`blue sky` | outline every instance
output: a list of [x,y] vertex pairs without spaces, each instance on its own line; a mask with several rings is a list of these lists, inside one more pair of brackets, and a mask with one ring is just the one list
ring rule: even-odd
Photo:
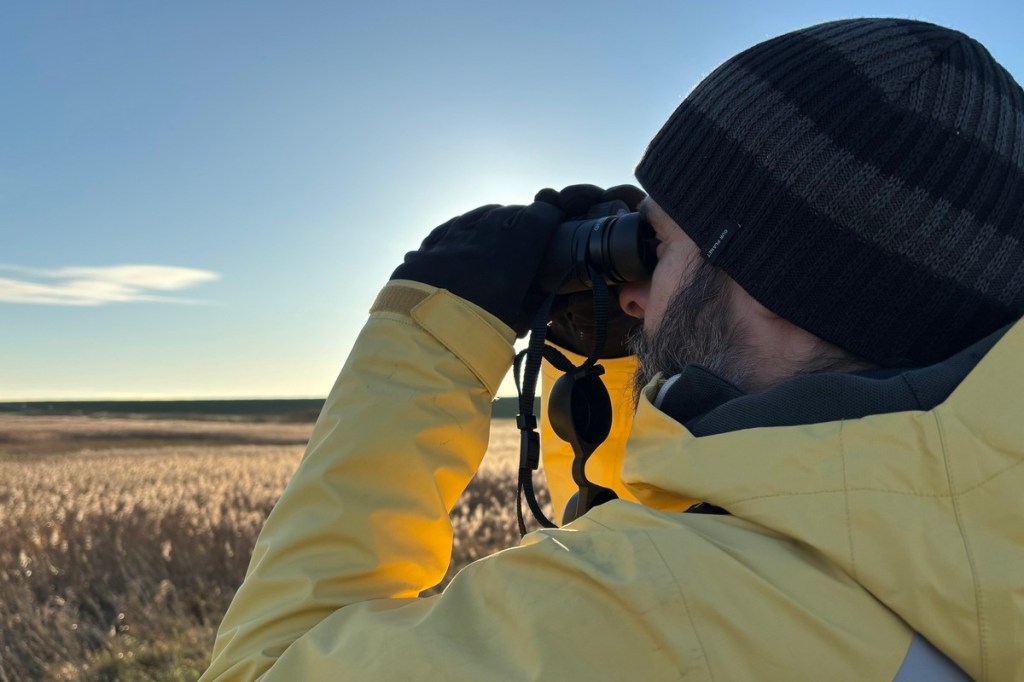
[[983,42],[1018,79],[1024,79],[1024,2],[717,2],[491,1],[385,2],[10,3],[0,18],[0,400],[83,398],[281,397],[326,395],[365,318],[368,307],[396,264],[438,223],[484,203],[527,203],[538,188],[584,182],[607,185],[627,182],[647,143],[688,90],[721,61],[758,41],[801,26],[849,16],[903,16],[929,20],[963,30]]

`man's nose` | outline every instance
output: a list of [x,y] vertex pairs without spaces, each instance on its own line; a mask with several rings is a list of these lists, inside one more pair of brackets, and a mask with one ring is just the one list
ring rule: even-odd
[[624,312],[631,316],[642,320],[647,306],[651,283],[650,279],[621,285],[618,288],[618,295],[620,306]]

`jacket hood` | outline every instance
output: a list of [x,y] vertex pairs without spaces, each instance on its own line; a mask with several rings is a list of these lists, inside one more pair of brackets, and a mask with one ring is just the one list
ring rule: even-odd
[[641,502],[656,509],[678,510],[682,500],[698,499],[803,543],[822,553],[974,678],[1021,678],[1024,669],[1024,519],[1024,399],[1018,386],[1024,365],[1024,322],[997,332],[943,363],[886,377],[828,374],[797,377],[763,394],[745,396],[698,369],[659,396],[664,381],[651,382],[637,410],[622,473],[624,483]]

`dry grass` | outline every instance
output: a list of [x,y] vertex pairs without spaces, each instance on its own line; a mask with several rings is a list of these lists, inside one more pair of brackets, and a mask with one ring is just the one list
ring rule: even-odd
[[[312,424],[287,424],[74,417],[1,417],[0,422],[0,640],[0,681],[30,679],[194,679],[206,664],[215,628],[242,578],[259,529],[299,461]],[[456,539],[451,573],[474,559],[518,543],[514,506],[518,435],[511,422],[496,422],[486,463],[453,512]]]

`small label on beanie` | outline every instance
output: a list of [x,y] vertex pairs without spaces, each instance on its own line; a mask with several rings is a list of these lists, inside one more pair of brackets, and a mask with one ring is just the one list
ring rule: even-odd
[[725,248],[730,239],[741,229],[740,225],[732,219],[726,218],[719,223],[717,237],[708,249],[707,248],[704,254],[709,263],[714,264]]

